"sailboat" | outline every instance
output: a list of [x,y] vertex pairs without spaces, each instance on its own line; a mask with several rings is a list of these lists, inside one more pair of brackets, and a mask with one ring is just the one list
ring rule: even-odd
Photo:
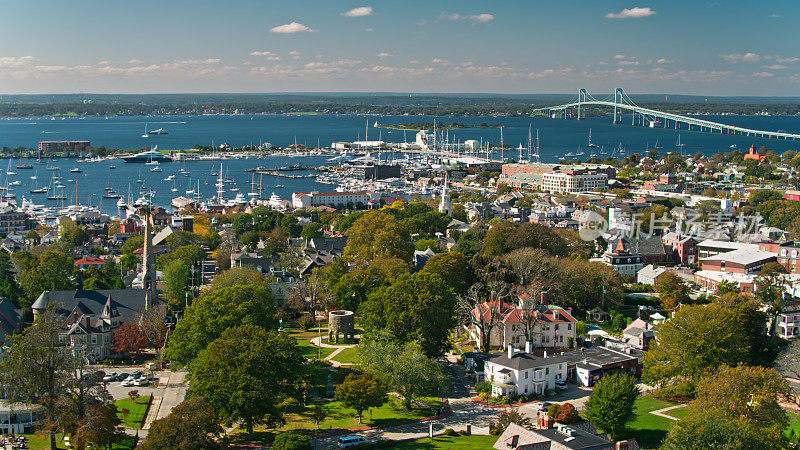
[[591,139],[591,130],[590,128],[589,133],[587,147],[588,148],[593,148],[598,147],[598,145],[593,143]]
[[682,144],[680,138],[681,137],[679,133],[676,144],[676,146],[679,150],[680,154],[683,155],[685,144]]
[[148,138],[149,136],[149,134],[147,130],[147,123],[145,123],[144,134],[140,137],[144,138]]

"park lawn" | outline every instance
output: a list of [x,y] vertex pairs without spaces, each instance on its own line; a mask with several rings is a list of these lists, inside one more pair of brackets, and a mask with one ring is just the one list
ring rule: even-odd
[[296,339],[302,353],[306,358],[315,359],[321,354],[322,360],[332,353],[336,349],[328,348],[319,348],[311,344],[310,341],[313,338],[318,337],[318,333],[311,331],[305,331],[293,329],[285,331],[290,335]]
[[[33,450],[49,450],[48,438],[47,434],[24,434],[28,439],[28,449]],[[127,450],[131,448],[133,444],[133,436],[123,436],[122,440],[112,445],[112,450]],[[56,434],[56,449],[67,449],[62,440],[62,434]]]
[[332,359],[340,363],[345,364],[360,364],[360,360],[357,347],[353,347],[351,348],[346,348],[333,357]]
[[455,437],[445,436],[435,436],[432,440],[428,438],[399,442],[391,447],[402,450],[407,449],[446,449],[450,450],[473,449],[491,449],[500,436],[486,435],[471,435],[469,436],[459,436]]
[[[121,399],[114,402],[117,407],[118,412],[117,414],[121,421],[122,421],[121,426],[134,429],[140,429],[145,418],[146,413],[151,400],[151,396],[138,396],[133,401],[129,398]],[[122,411],[124,409],[131,411],[125,416],[123,416]]]
[[647,395],[638,397],[634,406],[636,417],[628,426],[628,430],[623,437],[627,439],[630,438],[635,438],[641,447],[644,449],[659,448],[666,436],[669,429],[675,421],[651,414],[650,412],[678,404],[677,403],[661,400],[651,396]]
[[[344,407],[339,401],[331,401],[322,405],[327,414],[326,418],[319,426],[319,430],[357,428],[363,426],[375,426],[384,425],[399,421],[431,416],[435,413],[429,409],[421,408],[404,409],[400,399],[390,396],[388,402],[382,406],[363,413],[363,423],[359,425],[355,410]],[[280,431],[295,429],[316,430],[317,427],[310,418],[314,405],[306,405],[300,413],[289,414],[285,416],[286,424]],[[435,408],[440,404],[438,398],[420,398],[420,402]]]

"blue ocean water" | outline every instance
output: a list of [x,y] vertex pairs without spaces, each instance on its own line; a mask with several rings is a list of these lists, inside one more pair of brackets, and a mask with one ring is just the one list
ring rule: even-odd
[[[266,142],[283,147],[296,142],[310,147],[367,138],[396,142],[413,141],[415,132],[372,127],[375,121],[383,125],[431,121],[464,123],[468,125],[495,124],[503,126],[503,140],[506,146],[527,145],[529,126],[534,138],[538,129],[541,160],[547,162],[557,161],[569,152],[576,153],[581,147],[587,156],[590,152],[586,147],[590,128],[593,142],[608,152],[622,145],[629,155],[659,145],[662,153],[675,150],[679,135],[687,155],[702,151],[705,155],[730,150],[732,145],[744,150],[752,144],[777,151],[800,150],[800,142],[763,139],[660,128],[653,129],[630,125],[630,115],[619,124],[612,124],[610,117],[592,117],[581,121],[543,118],[322,115],[215,115],[209,116],[118,117],[9,119],[0,119],[0,146],[35,148],[39,140],[88,140],[95,146],[133,150],[156,145],[163,150],[182,150],[196,145],[218,145],[224,142],[236,146]],[[135,181],[143,178],[145,187],[156,191],[155,204],[167,207],[171,199],[199,186],[202,198],[214,196],[216,178],[210,174],[219,170],[220,162],[202,161],[161,164],[163,172],[150,172],[150,166],[127,163],[117,160],[99,163],[81,163],[68,159],[56,159],[50,163],[59,166],[69,203],[99,205],[105,213],[115,214],[117,200],[101,198],[105,187],[110,187],[120,194],[138,196],[141,184]],[[239,192],[227,191],[226,198],[251,191],[251,175],[243,169],[259,166],[275,168],[300,163],[310,166],[322,165],[326,157],[271,158],[223,161],[225,175],[235,181],[225,188],[239,187]],[[20,185],[10,186],[19,201],[24,197],[45,205],[54,205],[57,201],[48,201],[45,194],[31,194],[29,190],[47,186],[54,171],[46,171],[46,164],[34,164],[34,169],[17,171],[12,177],[0,172],[0,185],[18,181]],[[800,116],[714,116],[707,119],[757,129],[800,133]],[[291,179],[264,176],[262,195],[267,199],[273,191],[286,200],[296,191],[331,190],[333,186],[320,184],[309,178]],[[447,131],[450,141],[472,139],[500,144],[499,128],[466,128]],[[142,138],[146,124],[149,129],[163,128],[168,134]],[[514,159],[517,155],[516,150],[507,150],[503,156]],[[177,172],[184,166],[189,177]],[[68,172],[75,167],[81,168],[81,173]],[[175,182],[163,180],[175,174]],[[13,168],[18,161],[5,162]]]

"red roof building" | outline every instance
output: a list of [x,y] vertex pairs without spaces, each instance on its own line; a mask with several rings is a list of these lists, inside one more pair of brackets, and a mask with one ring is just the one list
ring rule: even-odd
[[97,257],[89,256],[74,261],[74,266],[82,270],[90,268],[98,268],[102,267],[105,262],[106,261],[102,259]]

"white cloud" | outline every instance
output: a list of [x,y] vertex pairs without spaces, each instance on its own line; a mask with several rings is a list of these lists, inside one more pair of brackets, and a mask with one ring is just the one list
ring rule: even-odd
[[622,60],[617,62],[617,64],[621,66],[638,66],[639,64],[639,62],[638,61],[630,60]]
[[273,33],[281,33],[285,34],[307,32],[312,32],[316,31],[307,26],[297,22],[292,22],[285,24],[281,25],[271,28],[269,31]]
[[273,53],[269,51],[254,51],[249,54],[252,56],[265,56],[267,61],[276,61],[280,60],[280,56],[276,55]]
[[372,14],[372,6],[364,6],[360,7],[354,8],[342,13],[341,15],[347,17],[359,17],[368,16]]
[[109,62],[104,60],[105,61],[102,61],[98,62],[98,65],[104,66],[108,66],[110,63]]
[[469,21],[473,23],[486,23],[491,22],[495,19],[494,15],[488,13],[484,13],[473,15],[463,15],[456,13],[449,13],[442,12],[439,17],[440,20],[461,21]]
[[626,58],[626,56],[622,54],[618,54],[614,56],[614,59],[621,60]]
[[18,68],[26,66],[32,64],[35,59],[33,56],[24,56],[20,57],[0,57],[0,68]]
[[384,58],[393,56],[393,55],[387,52],[381,52],[376,55],[376,56],[380,58]]
[[665,58],[660,58],[655,61],[656,64],[665,64],[667,61],[667,59]]
[[774,64],[776,65],[769,65],[761,66],[762,68],[772,70],[778,70],[787,69],[787,66],[779,64]]
[[[730,63],[747,62],[757,62],[761,60],[762,56],[756,53],[750,52],[742,54],[734,54],[720,55],[724,60]],[[766,58],[769,59],[769,57]]]
[[796,57],[777,57],[776,60],[779,63],[794,63],[800,61],[800,58]]
[[136,59],[130,59],[128,62],[128,63],[133,64],[142,64],[143,62],[142,60]]
[[372,32],[373,30],[373,28],[369,27],[371,28],[365,28],[365,31],[368,32]]
[[604,16],[607,18],[618,19],[641,18],[651,16],[657,13],[649,7],[635,7],[628,9],[626,8],[621,11],[617,13],[609,13]]
[[779,14],[772,14],[768,17],[775,18],[779,18],[782,16]]
[[763,71],[761,72],[756,72],[752,74],[753,77],[760,78],[767,78],[772,77],[775,75],[774,74],[770,72]]

